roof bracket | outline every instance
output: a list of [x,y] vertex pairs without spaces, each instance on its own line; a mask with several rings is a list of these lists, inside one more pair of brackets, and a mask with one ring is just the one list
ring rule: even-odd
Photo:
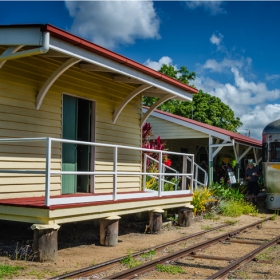
[[176,96],[172,94],[169,94],[165,96],[160,99],[151,106],[146,112],[143,116],[141,122],[141,126],[143,126],[144,125],[146,121],[149,116],[155,109],[166,101],[175,97],[176,97]]
[[0,69],[1,69],[3,65],[4,65],[7,60],[5,60],[1,61],[1,57],[5,57],[10,54],[12,54],[16,52],[24,46],[25,45],[20,45],[16,46],[13,46],[6,49],[0,57]]
[[55,70],[50,77],[49,77],[40,90],[37,96],[36,109],[39,110],[43,101],[43,100],[49,89],[58,78],[68,69],[75,64],[81,61],[81,59],[74,58],[70,58]]
[[126,105],[135,97],[140,93],[146,90],[147,89],[152,87],[151,85],[147,85],[145,84],[140,86],[134,90],[127,96],[126,97],[115,110],[113,114],[113,123],[115,124],[120,114]]

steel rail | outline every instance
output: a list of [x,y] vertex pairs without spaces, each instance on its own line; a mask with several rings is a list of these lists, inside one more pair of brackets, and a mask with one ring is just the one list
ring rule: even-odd
[[[128,255],[126,255],[112,260],[81,269],[74,271],[58,276],[51,278],[47,279],[50,280],[56,280],[63,279],[75,276],[75,277],[79,276],[80,277],[88,275],[90,272],[94,270],[96,272],[97,269],[101,269],[100,270],[106,266],[112,265],[118,262],[126,257],[128,257]],[[146,249],[140,251],[132,254],[130,254],[134,257],[138,256],[145,253],[149,252],[152,250],[157,250],[164,247],[184,241],[210,232],[224,227],[228,226],[228,224],[224,224],[213,228],[208,230],[202,231],[174,240],[165,243]]]
[[210,280],[219,278],[224,276],[228,274],[231,270],[235,269],[242,264],[243,265],[247,264],[249,262],[260,252],[264,250],[274,244],[279,242],[280,238],[280,234],[279,236],[264,244],[258,248],[254,250],[237,260],[232,263],[231,264],[215,273],[205,280]]
[[157,264],[161,264],[175,260],[177,260],[187,255],[192,254],[197,251],[208,247],[219,242],[235,235],[241,232],[246,229],[257,225],[272,218],[266,218],[266,219],[259,221],[227,233],[221,235],[200,243],[170,254],[148,262],[141,265],[107,277],[104,279],[130,279],[135,278],[135,275],[143,274],[150,271],[155,268]]

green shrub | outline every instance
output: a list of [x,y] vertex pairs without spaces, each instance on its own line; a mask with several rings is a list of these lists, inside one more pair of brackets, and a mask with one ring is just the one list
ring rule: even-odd
[[242,215],[243,214],[252,214],[256,215],[258,212],[258,211],[255,206],[252,205],[252,204],[245,201],[241,199],[240,200],[236,200],[232,199],[233,200],[221,200],[218,205],[219,212],[223,215],[225,216],[232,217],[237,217]]
[[245,186],[241,186],[239,185],[235,187],[232,187],[228,185],[225,185],[216,183],[216,184],[211,185],[209,189],[211,190],[216,198],[220,200],[220,199],[225,200],[233,200],[231,199],[238,200],[244,198],[244,193],[246,192],[246,188]]
[[213,191],[210,190],[206,187],[198,187],[194,190],[193,195],[193,199],[191,203],[194,207],[194,214],[201,213],[205,212],[207,208],[207,205],[211,203],[211,202],[215,202],[216,200],[217,199],[213,198]]

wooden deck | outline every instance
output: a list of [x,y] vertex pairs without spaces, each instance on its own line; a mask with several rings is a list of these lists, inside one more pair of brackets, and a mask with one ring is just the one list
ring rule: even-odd
[[[34,197],[6,199],[0,199],[0,205],[7,206],[27,207],[45,209],[53,210],[58,209],[64,209],[68,208],[88,206],[93,205],[116,204],[124,202],[142,201],[144,199],[142,198],[121,199],[113,201],[101,201],[82,203],[75,203],[59,205],[45,206],[45,197],[43,196],[41,197]],[[87,196],[93,197],[105,195],[101,193],[97,194],[87,193],[78,193],[74,194],[65,194],[57,196],[51,196],[51,198],[62,198],[71,197],[71,198]],[[158,200],[169,198],[176,198],[189,196],[192,197],[192,194],[186,195],[179,194],[177,195],[167,196],[161,197],[157,197],[145,198],[145,201]],[[142,192],[133,192],[133,194],[140,193]],[[129,194],[123,192],[121,194]],[[107,195],[111,193],[106,193]]]
[[[177,195],[159,197],[139,198],[123,199],[112,201],[113,200],[81,203],[76,203],[46,206],[44,197],[31,197],[25,198],[3,199],[0,200],[0,219],[5,220],[26,222],[47,224],[62,223],[103,218],[113,215],[121,215],[130,214],[153,210],[157,208],[166,209],[170,208],[183,207],[191,203],[193,194],[179,194]],[[78,198],[84,196],[100,196],[105,194],[98,194],[79,193],[75,194],[68,194],[52,197],[54,198],[67,197]]]

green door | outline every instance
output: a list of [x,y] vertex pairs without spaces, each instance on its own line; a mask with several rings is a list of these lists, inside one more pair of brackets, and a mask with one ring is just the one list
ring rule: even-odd
[[[91,116],[91,104],[88,100],[80,99],[78,101],[78,124],[77,139],[80,141],[84,141],[89,142],[91,139],[91,131],[90,127],[91,121],[90,122]],[[77,171],[90,171],[90,152],[91,151],[90,146],[86,145],[77,145]],[[89,192],[90,188],[90,176],[86,175],[78,175],[77,182],[77,192]]]
[[[91,141],[91,106],[92,102],[83,99],[79,99],[68,95],[63,95],[63,139],[86,141]],[[90,171],[90,147],[86,145],[80,145],[64,143],[62,145],[62,171]],[[89,192],[90,188],[90,181],[88,175],[62,175],[62,194],[81,192]]]
[[[77,98],[66,95],[63,96],[63,139],[76,140],[77,138],[77,103]],[[77,171],[77,148],[75,144],[62,143],[62,171]],[[62,193],[64,194],[71,193],[75,193],[77,189],[77,175],[62,175]]]

